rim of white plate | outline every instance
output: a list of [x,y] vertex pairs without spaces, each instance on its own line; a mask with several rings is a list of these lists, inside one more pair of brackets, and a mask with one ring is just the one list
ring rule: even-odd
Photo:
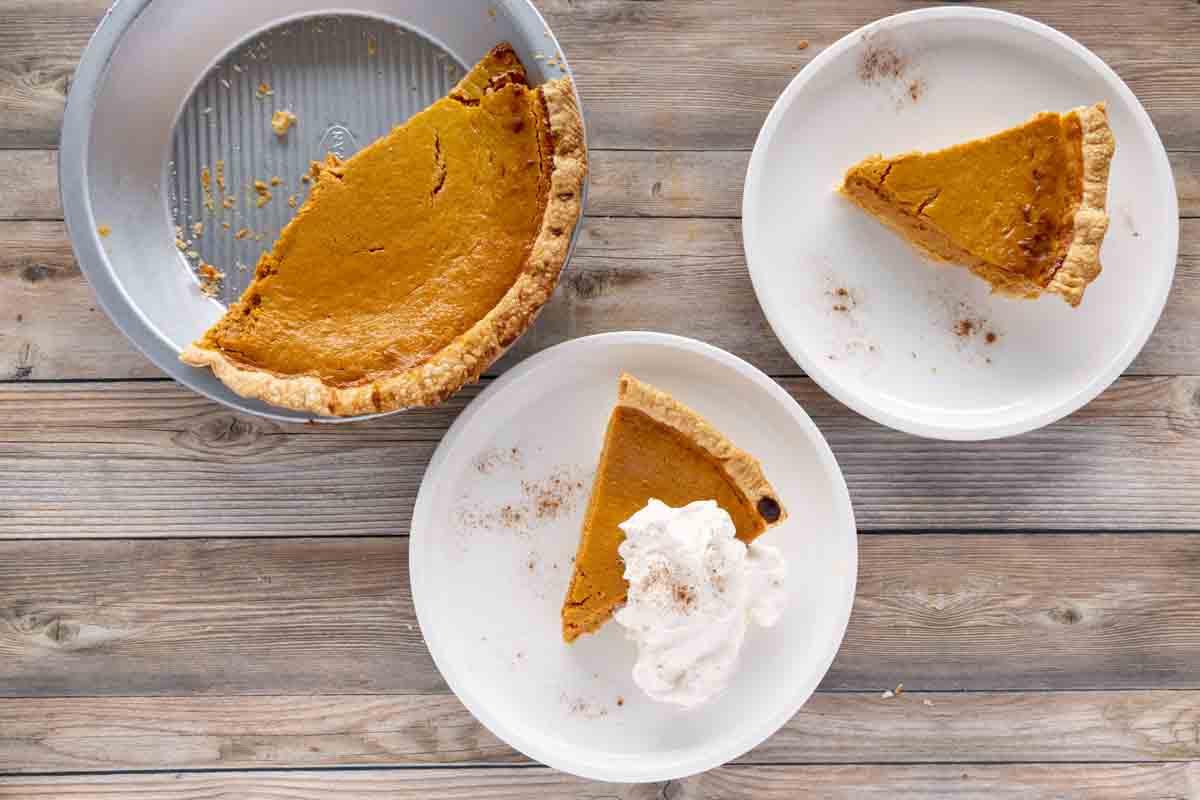
[[[1158,284],[1151,309],[1121,351],[1093,379],[1064,400],[1035,410],[1023,417],[998,423],[935,424],[908,416],[847,387],[817,357],[813,357],[784,324],[785,308],[765,291],[761,271],[766,260],[757,253],[758,244],[752,227],[743,223],[744,248],[750,276],[762,309],[774,333],[805,373],[844,405],[876,422],[906,433],[932,438],[964,441],[1002,438],[1032,431],[1066,417],[1089,403],[1120,376],[1146,344],[1160,318],[1172,285],[1178,256],[1178,224],[1171,233],[1169,270],[1156,273]],[[757,189],[764,171],[767,147],[777,130],[787,108],[818,74],[860,41],[862,36],[884,28],[894,30],[902,26],[949,19],[974,19],[985,23],[1001,25],[1039,36],[1049,44],[1065,50],[1092,68],[1121,100],[1127,103],[1139,128],[1157,146],[1152,156],[1169,175],[1173,175],[1161,138],[1140,101],[1110,66],[1080,43],[1048,25],[1009,12],[980,8],[941,7],[909,11],[880,19],[847,34],[817,56],[798,73],[775,102],[756,138],[744,185],[742,207],[743,221],[753,219],[757,213]],[[1178,219],[1178,198],[1172,180],[1168,199],[1172,218]]]
[[[456,420],[441,441],[428,466],[415,504],[409,544],[410,583],[417,619],[433,660],[449,687],[475,717],[494,734],[529,757],[555,769],[589,779],[611,782],[651,782],[682,778],[720,766],[746,753],[778,731],[809,699],[839,651],[847,629],[857,585],[857,526],[844,476],[827,441],[804,409],[778,383],[744,360],[714,346],[690,338],[656,332],[628,331],[592,335],[561,343],[525,360],[487,387]],[[422,609],[429,595],[418,569],[426,554],[419,530],[427,529],[434,514],[434,478],[453,450],[464,445],[461,434],[487,405],[488,399],[539,370],[551,367],[557,359],[577,357],[581,352],[624,344],[637,344],[678,349],[713,359],[751,381],[785,409],[809,439],[834,488],[835,511],[851,532],[849,573],[855,578],[836,610],[839,634],[823,656],[815,679],[801,685],[757,724],[738,729],[743,733],[736,739],[722,740],[673,759],[649,764],[640,759],[615,759],[609,754],[590,759],[576,748],[557,748],[549,743],[553,737],[530,737],[523,729],[493,715],[485,701],[474,694],[456,669],[441,653],[439,633],[423,619]]]

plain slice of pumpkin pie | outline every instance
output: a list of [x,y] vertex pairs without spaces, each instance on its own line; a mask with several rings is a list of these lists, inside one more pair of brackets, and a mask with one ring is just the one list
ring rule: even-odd
[[769,528],[784,521],[787,514],[755,457],[737,448],[705,419],[664,392],[623,373],[618,382],[618,399],[609,421],[574,564],[573,573],[561,611],[563,639],[568,642],[600,628],[626,600],[628,587],[618,549],[625,536],[618,526],[646,506],[652,497],[676,508],[698,500],[713,500],[731,516],[739,539],[748,544]]
[[1000,133],[933,152],[913,152],[890,158],[871,156],[848,170],[839,191],[902,236],[923,253],[936,260],[963,264],[1001,293],[1026,299],[1053,292],[1075,307],[1081,302],[1086,288],[1101,272],[1099,250],[1108,226],[1106,201],[1109,167],[1116,147],[1103,103],[1062,113],[1039,113],[1025,123]]
[[333,156],[312,166],[315,185],[307,200],[257,266],[255,278],[235,305],[180,357],[188,364],[209,368],[234,392],[279,406],[321,415],[355,415],[437,403],[477,377],[529,326],[556,286],[580,212],[587,161],[580,115],[570,79],[561,78],[530,88],[523,65],[509,45],[495,47],[448,95],[344,162]]

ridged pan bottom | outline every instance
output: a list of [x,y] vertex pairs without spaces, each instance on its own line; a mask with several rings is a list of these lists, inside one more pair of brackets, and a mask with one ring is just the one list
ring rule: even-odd
[[[446,94],[464,73],[464,66],[426,38],[386,21],[363,15],[305,17],[254,35],[231,50],[201,80],[188,99],[174,127],[166,178],[168,210],[175,223],[182,263],[198,274],[207,263],[226,276],[220,281],[202,281],[226,304],[237,299],[251,280],[259,254],[270,247],[306,196],[309,163],[331,151],[344,159]],[[272,129],[272,115],[279,111],[290,112],[296,120],[282,137]]]

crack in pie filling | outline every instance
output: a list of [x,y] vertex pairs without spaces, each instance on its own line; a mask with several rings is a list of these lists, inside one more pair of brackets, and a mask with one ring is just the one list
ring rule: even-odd
[[839,191],[932,259],[960,264],[988,282],[999,293],[1030,300],[1044,293],[1057,294],[1073,307],[1080,305],[1087,287],[1101,274],[1099,251],[1108,226],[1106,200],[1110,163],[1116,148],[1103,102],[1064,113],[1039,113],[1025,123],[996,134],[929,153],[913,152],[890,158],[871,156],[847,170]]
[[313,190],[270,251],[261,257],[252,283],[219,321],[180,355],[185,364],[208,368],[236,393],[278,406],[319,415],[356,415],[438,403],[481,375],[530,325],[555,288],[580,213],[587,161],[580,113],[569,77],[529,87],[523,66],[510,44],[497,45],[448,95],[347,160],[332,155],[312,165]]

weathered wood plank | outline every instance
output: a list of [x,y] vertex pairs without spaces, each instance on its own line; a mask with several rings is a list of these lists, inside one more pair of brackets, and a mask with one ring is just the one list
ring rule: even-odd
[[[496,738],[451,695],[351,696],[121,697],[0,699],[0,773],[90,770],[298,767],[530,762]],[[1200,759],[1200,691],[1125,691],[1097,692],[905,693],[887,700],[878,693],[817,693],[782,730],[737,763],[958,763],[1107,761],[1146,762]]]
[[[577,72],[593,147],[628,149],[749,149],[774,99],[803,65],[841,36],[874,19],[913,7],[897,0],[872,0],[851,4],[833,0],[818,0],[800,5],[779,0],[711,0],[705,3],[669,2],[645,3],[634,0],[542,0],[538,1]],[[1112,0],[1089,5],[1085,14],[1077,2],[997,2],[997,7],[1031,16],[1061,29],[1095,51],[1127,81],[1149,110],[1169,148],[1200,150],[1200,100],[1193,89],[1200,80],[1200,43],[1193,34],[1200,21],[1200,7],[1178,0],[1159,0],[1133,5]],[[105,0],[6,0],[0,8],[0,147],[49,148],[57,142],[66,87],[85,43],[104,8]],[[801,37],[811,41],[808,50],[796,50]]]
[[[0,697],[275,694],[417,694],[446,691],[424,646],[409,596],[407,541],[402,537],[261,540],[31,541],[0,543]],[[862,535],[858,595],[846,641],[823,685],[827,689],[876,692],[903,682],[910,691],[1010,689],[1200,689],[1200,536],[1182,534],[1070,535]],[[1182,736],[1192,736],[1198,722],[1193,712],[1175,709]]]
[[899,766],[891,765],[726,767],[667,785],[663,796],[669,800],[738,800],[781,800],[799,797],[818,797],[832,800],[944,798],[959,800],[1141,800],[1185,800],[1195,797],[1200,783],[1200,769],[1195,763],[1164,765],[1052,765],[1030,764],[995,766]]
[[170,800],[281,800],[373,800],[426,800],[433,797],[449,800],[523,800],[532,796],[545,800],[660,800],[661,784],[623,785],[591,782],[541,767],[530,768],[382,770],[234,773],[195,773],[53,777],[0,777],[0,799],[40,800],[85,797],[91,800],[126,800],[131,796]]
[[151,697],[0,699],[0,773],[80,770],[224,768],[453,763],[528,763],[525,758],[496,738],[470,714],[452,694],[388,696],[350,695],[334,696]]
[[1175,179],[1181,217],[1193,217],[1200,216],[1200,152],[1175,152],[1168,154],[1172,167]]
[[135,695],[212,693],[218,685],[233,693],[323,693],[332,690],[347,693],[445,690],[418,631],[409,593],[406,539],[381,537],[375,539],[168,541],[58,542],[40,551],[30,546],[0,545],[0,696],[87,694]]
[[[302,535],[392,535],[405,533],[424,469],[450,422],[478,390],[472,387],[442,407],[408,412],[364,426],[282,426],[265,420],[235,415],[171,383],[79,385],[48,384],[34,394],[8,386],[0,395],[0,536],[108,537]],[[20,407],[31,401],[40,408]]]
[[[701,4],[666,2],[543,0],[539,3],[576,70],[592,139],[597,147],[633,149],[749,149],[774,100],[802,66],[843,35],[879,17],[914,8],[918,4],[879,0],[849,4],[831,0],[794,4],[771,0],[714,0]],[[1097,53],[1128,83],[1153,117],[1168,148],[1200,150],[1200,132],[1194,122],[1200,105],[1193,89],[1200,74],[1200,44],[1191,33],[1200,20],[1200,9],[1172,0],[1133,6],[1112,0],[1090,5],[1086,14],[1073,2],[1049,3],[1027,0],[996,3],[993,7],[1029,16],[1058,28]],[[797,51],[799,39],[809,39],[809,49]]]
[[76,263],[62,222],[0,222],[0,380],[25,380],[80,373],[98,377],[106,373],[128,378],[161,377],[163,373],[136,350],[104,313]]
[[[590,179],[587,215],[598,217],[740,217],[744,176],[750,155],[748,151],[629,151],[593,149],[590,153]],[[61,220],[62,210],[57,188],[57,150],[0,150],[0,220]],[[1181,218],[1200,217],[1200,152],[1174,152],[1169,154],[1175,175]]]
[[108,0],[3,0],[0,4],[0,148],[41,148],[57,146],[65,101],[71,77],[88,40],[109,5]]
[[[634,329],[659,330],[698,338],[733,352],[773,375],[797,375],[801,371],[773,334],[762,313],[747,273],[738,219],[643,219],[587,218],[574,257],[552,301],[533,328],[491,372],[496,373],[526,356],[571,338],[599,332]],[[61,222],[0,222],[0,380],[143,378],[162,374],[126,341],[99,308],[80,273]],[[1156,331],[1127,374],[1200,374],[1200,218],[1181,222],[1181,248],[1173,292]]]
[[150,774],[0,778],[0,797],[40,800],[46,798],[87,797],[93,800],[122,800],[132,794],[177,800],[209,800],[214,797],[235,797],[239,800],[327,800],[343,798],[537,798],[561,800],[781,800],[802,797],[855,800],[944,797],[966,800],[1013,798],[1028,800],[1193,800],[1200,785],[1200,767],[1193,763],[1124,765],[1081,764],[963,765],[728,766],[686,779],[657,784],[632,785],[590,782],[544,768],[450,769]]
[[57,150],[0,150],[0,220],[61,220],[63,215],[57,184]]
[[[0,386],[0,538],[326,536],[405,534],[424,469],[444,431],[479,389],[469,388],[446,405],[352,426],[286,425],[235,414],[172,383],[12,384]],[[1080,413],[1042,430],[1002,442],[958,443],[921,440],[877,426],[840,405],[805,378],[782,382],[817,421],[843,467],[862,530],[1200,529],[1200,495],[1194,489],[1200,477],[1200,377],[1122,379]]]

